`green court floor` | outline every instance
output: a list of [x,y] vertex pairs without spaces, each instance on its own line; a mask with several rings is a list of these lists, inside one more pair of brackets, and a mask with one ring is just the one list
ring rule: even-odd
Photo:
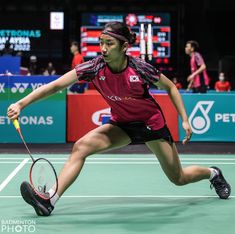
[[[216,196],[215,191],[209,188],[209,182],[206,180],[196,183],[180,187],[173,185],[166,177],[162,171],[158,162],[154,155],[148,154],[129,154],[113,155],[109,154],[95,155],[88,159],[79,177],[58,202],[54,211],[50,217],[37,217],[33,209],[21,199],[19,188],[21,182],[28,179],[28,173],[31,162],[27,155],[23,154],[12,155],[8,154],[0,154],[0,233],[44,233],[52,234],[65,233],[94,234],[127,234],[131,233],[156,234],[187,234],[235,234],[235,199],[233,191],[229,200],[221,200]],[[235,155],[181,155],[181,161],[184,167],[195,164],[205,166],[215,165],[221,168],[225,176],[233,188],[235,188]],[[59,154],[53,155],[42,155],[47,158],[55,165],[58,172],[68,156]]]

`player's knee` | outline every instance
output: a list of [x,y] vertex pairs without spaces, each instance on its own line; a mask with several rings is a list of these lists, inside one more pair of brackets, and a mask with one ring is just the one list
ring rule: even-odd
[[77,158],[75,159],[84,159],[89,155],[88,150],[89,152],[89,144],[87,144],[87,142],[83,139],[79,139],[79,140],[75,142],[73,147],[72,154],[73,155]]
[[179,177],[170,178],[171,182],[175,184],[177,186],[182,186],[187,184],[187,182],[183,176],[177,176]]

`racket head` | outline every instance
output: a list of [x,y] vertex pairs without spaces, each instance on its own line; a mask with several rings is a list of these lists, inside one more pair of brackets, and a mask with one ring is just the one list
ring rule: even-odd
[[[48,200],[53,197],[56,193],[58,189],[58,179],[56,171],[54,167],[50,161],[44,158],[37,158],[33,163],[30,168],[29,176],[30,182],[31,185],[37,195],[46,200]],[[53,194],[49,194],[49,190],[53,188],[54,192]]]

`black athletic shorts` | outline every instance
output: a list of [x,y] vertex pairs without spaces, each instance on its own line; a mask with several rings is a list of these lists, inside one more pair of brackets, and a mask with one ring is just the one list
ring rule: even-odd
[[164,139],[170,143],[174,142],[174,141],[168,128],[166,125],[162,128],[158,130],[153,130],[143,122],[137,122],[121,123],[115,122],[111,120],[110,119],[109,123],[119,127],[129,136],[132,142],[130,143],[133,144],[141,144],[150,141],[160,139]]

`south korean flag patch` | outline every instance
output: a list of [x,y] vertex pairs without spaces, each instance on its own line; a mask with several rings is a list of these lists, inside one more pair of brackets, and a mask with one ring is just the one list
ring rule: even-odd
[[140,80],[138,76],[136,75],[131,75],[130,78],[130,82],[139,82]]

